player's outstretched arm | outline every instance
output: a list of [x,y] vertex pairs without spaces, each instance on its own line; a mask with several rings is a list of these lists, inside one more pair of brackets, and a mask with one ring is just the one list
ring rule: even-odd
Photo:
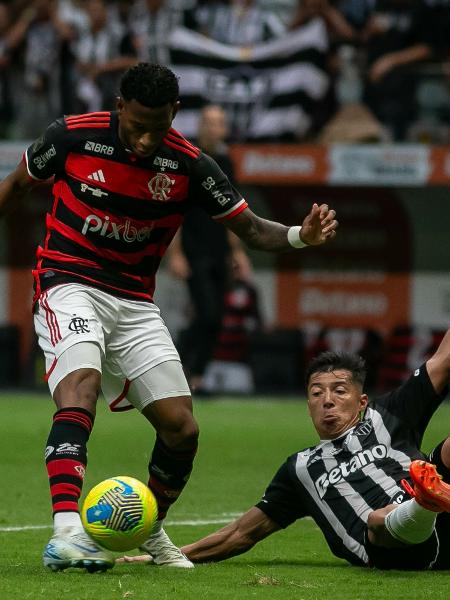
[[426,366],[430,379],[436,392],[438,393],[442,392],[444,388],[450,381],[450,328],[446,333],[438,348],[432,357],[427,361]]
[[214,562],[223,560],[243,553],[251,549],[255,544],[281,528],[263,512],[259,508],[253,507],[239,518],[221,529],[193,543],[183,547],[182,550],[191,561],[199,563],[204,562]]
[[335,211],[325,204],[319,205],[313,204],[310,212],[303,221],[300,232],[298,227],[289,227],[282,224],[259,217],[248,208],[233,218],[226,221],[225,225],[237,235],[249,248],[278,252],[288,251],[303,245],[320,245],[335,237],[338,224]]
[[25,165],[22,161],[7,177],[0,182],[0,217],[2,217],[13,208],[15,204],[22,199],[35,184],[35,183],[29,175]]
[[[181,549],[191,561],[196,563],[217,562],[243,553],[251,549],[255,544],[281,528],[258,508],[252,507],[239,518],[221,529],[191,544],[185,546]],[[130,562],[140,562],[147,563],[152,561],[151,556],[147,555],[127,556],[116,559],[117,563]]]

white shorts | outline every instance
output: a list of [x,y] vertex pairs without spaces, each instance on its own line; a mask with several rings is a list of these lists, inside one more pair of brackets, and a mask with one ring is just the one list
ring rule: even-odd
[[[52,394],[60,381],[72,371],[82,368],[93,368],[102,372],[102,390],[112,410],[125,410],[132,407],[131,402],[142,410],[145,404],[160,398],[191,395],[183,372],[178,353],[157,307],[151,303],[114,297],[105,292],[80,284],[62,284],[42,293],[36,305],[34,321],[39,344],[45,354],[47,379]],[[158,381],[151,381],[150,372]]]

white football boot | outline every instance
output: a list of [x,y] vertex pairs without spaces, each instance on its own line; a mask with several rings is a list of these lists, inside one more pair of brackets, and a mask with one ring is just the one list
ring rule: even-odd
[[89,537],[83,529],[78,527],[57,528],[44,550],[43,557],[43,561],[44,565],[55,571],[63,570],[69,568],[76,568],[85,569],[89,572],[104,571],[113,567],[115,563],[113,555],[109,552],[101,547]]
[[144,551],[151,555],[152,559],[152,563],[161,566],[184,568],[194,568],[194,564],[182,553],[180,549],[173,544],[162,527],[157,533],[152,534],[146,542],[140,546],[140,550]]

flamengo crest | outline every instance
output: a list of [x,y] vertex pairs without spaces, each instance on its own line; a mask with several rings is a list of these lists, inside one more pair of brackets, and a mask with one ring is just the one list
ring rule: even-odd
[[157,200],[164,201],[168,199],[169,197],[172,185],[176,182],[172,179],[166,174],[164,173],[159,173],[151,179],[148,183],[148,187],[152,195],[152,199]]

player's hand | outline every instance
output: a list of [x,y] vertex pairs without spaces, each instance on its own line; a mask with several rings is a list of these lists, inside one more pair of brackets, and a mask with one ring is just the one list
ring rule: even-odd
[[152,557],[148,554],[144,554],[142,555],[126,556],[126,555],[122,557],[116,558],[115,562],[118,563],[131,563],[135,562],[147,564],[153,562],[153,561]]
[[300,233],[300,237],[306,244],[314,246],[322,244],[329,240],[333,239],[336,235],[336,230],[338,226],[338,222],[336,219],[336,212],[325,204],[319,205],[314,203],[310,212],[305,218],[302,224],[302,228]]

